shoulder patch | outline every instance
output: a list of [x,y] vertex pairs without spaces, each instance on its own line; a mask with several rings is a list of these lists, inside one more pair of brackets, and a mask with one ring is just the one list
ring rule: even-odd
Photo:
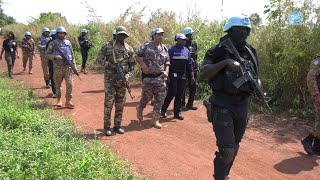
[[70,44],[72,43],[68,40],[65,40],[65,44],[68,46],[72,45]]
[[317,59],[316,58],[313,62],[314,65],[319,65],[319,60]]

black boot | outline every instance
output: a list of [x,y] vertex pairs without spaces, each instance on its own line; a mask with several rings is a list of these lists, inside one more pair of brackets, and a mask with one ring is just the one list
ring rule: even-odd
[[105,130],[104,128],[104,134],[107,136],[111,136],[112,134],[111,129],[110,128],[106,128]]
[[303,144],[304,149],[308,154],[309,155],[313,155],[314,153],[312,145],[313,141],[315,138],[314,136],[310,134],[311,135],[309,135],[303,139],[301,140],[302,146]]
[[184,117],[180,114],[182,113],[179,113],[174,115],[174,119],[184,120]]
[[316,155],[320,155],[320,139],[318,138],[314,138],[313,150]]
[[162,110],[161,111],[161,116],[164,118],[168,117],[167,116],[167,115],[166,111]]
[[114,132],[120,134],[124,134],[125,133],[124,129],[121,128],[121,126],[117,126],[119,127],[114,127]]

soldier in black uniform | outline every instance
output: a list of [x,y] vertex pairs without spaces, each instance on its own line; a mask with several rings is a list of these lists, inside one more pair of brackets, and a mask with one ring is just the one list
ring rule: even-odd
[[[198,65],[198,47],[197,43],[193,40],[193,29],[190,27],[186,27],[183,32],[183,33],[188,39],[185,45],[185,47],[187,47],[190,52],[191,57],[192,59],[192,63],[194,71],[194,77],[195,81],[197,79]],[[186,91],[183,92],[182,99],[182,106],[181,110],[185,111],[188,110],[197,110],[197,107],[193,104],[195,99],[197,83],[192,83],[192,77],[189,75],[191,74],[188,70],[187,75],[187,80],[188,80],[186,89],[187,88],[189,89],[189,93],[187,105],[186,102],[185,97]]]
[[81,35],[78,38],[78,39],[80,46],[81,50],[82,60],[81,72],[84,72],[82,73],[87,74],[86,68],[86,64],[88,57],[88,53],[89,49],[93,46],[87,35],[88,31],[86,29],[82,29],[81,31]]
[[[53,68],[54,70],[53,65],[54,67],[53,62],[53,61],[49,59],[48,62],[49,71],[49,75],[52,92],[53,93],[52,98],[56,98],[56,85],[54,81],[54,73]],[[50,31],[50,39],[46,45],[46,51],[48,48],[48,44],[49,46],[50,42],[56,39],[56,30],[54,29]]]
[[[258,76],[259,63],[255,49],[250,46],[246,41],[251,29],[251,24],[248,18],[241,16],[230,17],[224,27],[224,31],[228,34],[220,39],[220,43],[208,50],[205,55],[201,70],[201,77],[207,79],[212,89],[212,94],[209,100],[211,106],[212,114],[208,116],[208,120],[212,122],[218,148],[214,162],[214,178],[217,180],[223,180],[227,178],[239,149],[240,142],[245,132],[248,116],[247,118],[250,97],[253,92],[253,88],[250,83],[245,82],[238,88],[233,84],[241,75],[241,67],[230,47],[225,44],[226,40],[231,40],[231,42],[248,66],[250,66]],[[257,75],[254,79],[257,83],[260,82]]]

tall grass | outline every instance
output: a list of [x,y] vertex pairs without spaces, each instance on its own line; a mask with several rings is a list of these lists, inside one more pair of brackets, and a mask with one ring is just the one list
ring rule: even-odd
[[86,140],[84,136],[78,133],[70,120],[65,117],[55,114],[50,109],[46,104],[35,97],[32,91],[24,87],[23,83],[10,81],[2,74],[0,78],[0,170],[0,178],[3,179],[98,179],[140,179],[130,173],[128,163],[117,159],[113,154],[109,148],[97,142]]

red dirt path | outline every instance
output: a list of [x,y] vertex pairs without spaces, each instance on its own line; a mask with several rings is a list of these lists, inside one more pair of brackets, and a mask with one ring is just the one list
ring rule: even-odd
[[[205,109],[199,101],[195,104],[200,108],[196,111],[184,112],[185,121],[177,121],[172,119],[172,111],[169,111],[168,119],[162,120],[163,128],[160,130],[150,127],[151,111],[150,105],[144,111],[145,117],[141,127],[137,121],[135,107],[140,97],[140,88],[138,84],[131,90],[136,99],[132,100],[128,95],[124,110],[123,127],[127,132],[123,135],[116,135],[108,138],[101,133],[103,126],[103,103],[104,99],[103,82],[103,75],[90,70],[88,75],[82,75],[82,82],[75,76],[73,92],[73,101],[76,106],[74,110],[53,108],[54,112],[66,114],[71,117],[79,131],[91,138],[97,137],[103,143],[111,147],[114,152],[122,159],[127,159],[132,165],[132,170],[151,180],[170,180],[174,179],[189,180],[199,179],[203,180],[212,179],[213,165],[212,161],[216,150],[215,140],[211,125],[206,121]],[[319,157],[306,156],[298,139],[306,135],[310,127],[297,118],[278,118],[267,115],[251,115],[248,128],[241,144],[240,150],[231,173],[231,179],[239,180],[246,179],[258,180],[293,179],[320,179]],[[34,62],[33,74],[22,73],[22,65],[21,58],[17,59],[14,71],[14,79],[26,82],[40,98],[47,100],[52,105],[56,100],[51,98],[51,89],[44,89],[44,83],[39,56]],[[6,72],[6,64],[3,59],[0,63],[0,69]],[[62,93],[65,94],[65,86]]]

